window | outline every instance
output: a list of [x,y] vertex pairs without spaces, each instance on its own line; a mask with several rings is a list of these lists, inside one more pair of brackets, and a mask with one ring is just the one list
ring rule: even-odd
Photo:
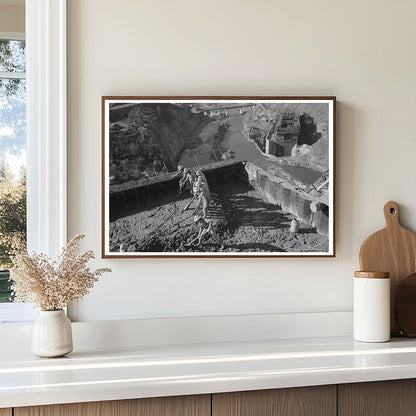
[[0,303],[12,301],[8,269],[11,265],[10,256],[14,246],[26,244],[26,72],[25,41],[18,39],[0,39]]
[[[43,252],[54,258],[66,241],[66,0],[43,1],[35,0],[25,0],[26,44],[27,84],[25,78],[25,72],[21,65],[6,71],[0,70],[5,79],[1,84],[9,82],[25,86],[26,99],[27,205],[27,246],[29,251]],[[28,322],[34,318],[34,311],[31,305],[8,302],[0,303],[0,323]],[[23,34],[12,36],[0,32],[0,40],[24,40]],[[19,163],[13,163],[13,169],[18,170]],[[19,157],[19,150],[14,148],[15,156]],[[9,80],[19,78],[19,82]]]
[[10,255],[13,246],[26,243],[26,104],[26,46],[23,34],[15,33],[0,34],[0,323],[30,320],[33,316],[31,305],[17,304],[11,304],[12,296],[9,279]]

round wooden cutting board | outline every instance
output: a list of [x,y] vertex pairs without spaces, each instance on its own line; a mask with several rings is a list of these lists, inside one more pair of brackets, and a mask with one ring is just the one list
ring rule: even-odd
[[391,335],[395,336],[400,335],[400,331],[395,321],[394,310],[394,302],[397,288],[400,281],[407,276],[416,271],[416,234],[402,227],[399,221],[399,208],[397,202],[392,201],[385,203],[384,210],[384,214],[386,222],[386,228],[376,232],[368,237],[362,244],[359,257],[361,271],[381,271],[390,273],[391,289]]

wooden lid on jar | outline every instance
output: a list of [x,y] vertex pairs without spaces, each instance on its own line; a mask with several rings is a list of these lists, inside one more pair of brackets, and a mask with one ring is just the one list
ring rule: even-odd
[[355,271],[354,273],[354,277],[359,278],[380,278],[384,279],[389,278],[389,272],[371,271],[372,272],[362,271]]

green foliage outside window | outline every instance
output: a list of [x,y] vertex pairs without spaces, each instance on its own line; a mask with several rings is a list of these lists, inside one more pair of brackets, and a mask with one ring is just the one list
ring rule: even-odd
[[25,167],[26,127],[26,96],[25,63],[25,42],[14,40],[0,40],[0,70],[3,74],[0,78],[0,302],[7,302],[12,300],[8,270],[11,266],[11,257],[15,249],[25,244],[26,238],[26,174]]

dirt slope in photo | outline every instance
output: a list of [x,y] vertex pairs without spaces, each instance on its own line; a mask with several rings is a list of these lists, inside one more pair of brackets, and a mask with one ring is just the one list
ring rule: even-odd
[[[196,206],[196,202],[191,202],[191,197],[185,197],[172,200],[172,195],[167,195],[156,203],[160,205],[119,219],[110,224],[110,251],[149,252],[235,252],[323,252],[328,250],[328,238],[318,234],[311,228],[301,223],[298,233],[290,233],[290,223],[293,218],[290,214],[282,212],[277,206],[267,203],[252,189],[247,188],[242,190],[238,189],[227,195],[215,195],[209,207],[207,218],[212,221],[218,235],[225,245],[224,249],[220,251],[220,246],[212,238],[207,235],[200,246],[194,244],[188,247],[189,243],[197,237],[198,230],[193,221]],[[190,202],[189,208],[185,209]]]

